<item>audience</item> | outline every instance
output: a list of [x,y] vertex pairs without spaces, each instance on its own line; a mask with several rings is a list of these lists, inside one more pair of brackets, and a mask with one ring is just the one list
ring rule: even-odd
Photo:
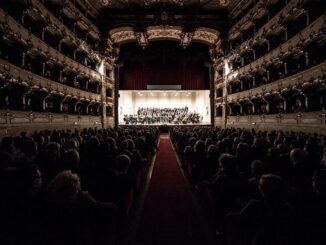
[[157,149],[157,140],[160,133],[156,127],[146,128],[134,128],[98,129],[85,129],[81,131],[59,130],[35,132],[29,136],[26,132],[16,137],[7,136],[3,138],[0,147],[0,189],[1,193],[0,226],[1,244],[106,244],[114,243],[116,225],[128,212],[133,201],[133,194],[139,189],[148,161]]
[[[182,163],[203,200],[209,200],[214,216],[216,228],[216,233],[224,243],[231,245],[262,244],[326,244],[325,182],[326,184],[325,165],[326,145],[325,136],[300,132],[262,131],[229,128],[224,129],[205,127],[189,127],[185,126],[171,128],[170,135],[177,152],[181,155]],[[196,146],[199,147],[200,154],[196,153]]]
[[[109,244],[114,238],[116,224],[127,215],[133,201],[134,195],[139,189],[148,162],[157,149],[158,127],[132,127],[105,129],[64,130],[42,131],[31,134],[24,133],[15,137],[7,136],[2,139],[0,150],[0,167],[1,215],[0,228],[1,244],[99,244],[105,241]],[[196,190],[200,192],[200,197],[210,202],[214,216],[217,234],[225,244],[233,245],[272,244],[304,244],[319,245],[326,244],[326,174],[325,159],[326,141],[324,136],[299,132],[263,131],[230,128],[222,129],[207,127],[184,127],[172,127],[169,134],[177,152],[181,155],[182,166],[188,173]]]

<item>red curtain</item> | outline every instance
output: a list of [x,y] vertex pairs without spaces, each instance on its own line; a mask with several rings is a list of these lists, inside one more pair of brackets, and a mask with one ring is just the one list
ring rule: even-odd
[[200,90],[209,89],[209,70],[203,63],[194,61],[182,62],[174,60],[166,60],[165,62],[161,60],[151,60],[144,62],[139,61],[129,62],[120,69],[120,78],[119,89],[124,90],[146,90],[148,85],[181,85],[183,90]]

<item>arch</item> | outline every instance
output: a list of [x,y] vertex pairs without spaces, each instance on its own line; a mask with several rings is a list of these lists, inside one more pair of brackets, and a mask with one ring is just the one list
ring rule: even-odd
[[28,92],[26,95],[26,109],[30,110],[31,111],[37,111],[41,112],[45,110],[44,104],[44,100],[45,98],[48,94],[48,90],[44,88],[40,88],[39,86],[35,85],[28,91]]
[[221,105],[217,105],[215,111],[215,116],[218,117],[222,117],[223,113],[223,106]]
[[229,115],[231,116],[242,115],[242,108],[241,104],[237,101],[231,101],[228,103],[229,111]]
[[64,95],[62,92],[52,91],[44,98],[44,109],[47,111],[55,113],[58,113],[62,111],[61,105],[61,101],[64,99]]
[[269,113],[273,114],[276,113],[282,113],[286,111],[286,103],[287,105],[285,98],[281,96],[281,95],[278,91],[274,91],[272,92],[268,92],[264,94],[264,97],[267,102],[268,102],[269,106]]
[[217,44],[220,38],[220,32],[212,28],[202,27],[198,27],[192,32],[185,32],[181,26],[158,26],[148,26],[145,31],[141,32],[136,32],[133,26],[124,26],[112,29],[109,31],[110,43],[121,45],[129,42],[133,42],[137,41],[142,47],[146,47],[149,41],[165,40],[169,40],[178,41],[185,48],[191,41],[203,43],[207,45],[212,45]]
[[241,104],[241,108],[242,110],[241,114],[246,115],[250,115],[255,113],[255,109],[254,105],[250,99],[248,98],[242,98],[244,99],[240,99],[239,102]]
[[262,96],[258,95],[250,98],[255,108],[255,114],[264,114],[269,113],[269,102]]

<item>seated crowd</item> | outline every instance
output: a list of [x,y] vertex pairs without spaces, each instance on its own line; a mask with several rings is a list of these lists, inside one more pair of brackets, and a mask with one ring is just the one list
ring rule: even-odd
[[0,171],[1,213],[0,230],[1,244],[110,244],[115,240],[117,224],[124,220],[134,200],[134,195],[139,188],[147,166],[156,148],[159,132],[157,128],[148,128],[89,129],[70,131],[44,131],[36,132],[29,136],[25,132],[16,137],[7,136],[2,139],[0,153]]
[[316,134],[307,134],[300,132],[273,132],[238,129],[215,129],[203,127],[177,127],[169,131],[177,152],[181,155],[182,166],[190,176],[195,189],[208,206],[214,218],[216,233],[226,244],[232,245],[273,244],[292,245],[302,244],[321,245],[326,243],[326,137]]
[[137,115],[124,115],[124,120],[125,124],[156,124],[169,123],[177,124],[200,123],[203,118],[199,113],[194,112],[190,112],[187,106],[181,108],[156,108],[154,107],[138,108]]

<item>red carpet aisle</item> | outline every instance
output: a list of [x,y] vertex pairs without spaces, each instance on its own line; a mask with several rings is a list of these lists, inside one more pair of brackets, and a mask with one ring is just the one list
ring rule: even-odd
[[165,137],[161,137],[159,147],[160,149],[157,155],[153,172],[146,199],[144,204],[142,217],[139,224],[139,228],[136,234],[134,244],[163,245],[204,245],[209,243],[207,243],[194,206],[190,191],[180,170],[169,138]]

